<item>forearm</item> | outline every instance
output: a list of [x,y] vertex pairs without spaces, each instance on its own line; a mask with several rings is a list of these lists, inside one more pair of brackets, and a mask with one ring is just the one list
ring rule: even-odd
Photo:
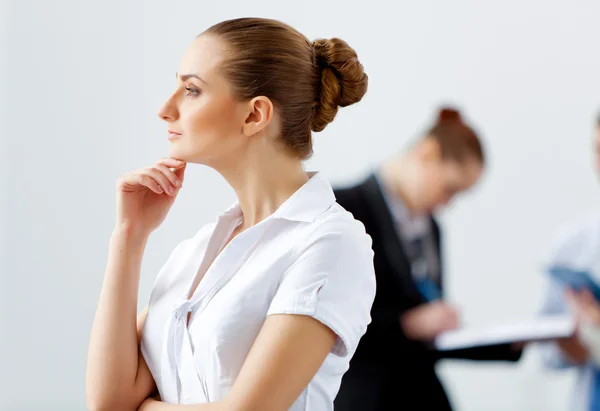
[[108,401],[120,403],[125,395],[132,391],[135,384],[138,367],[138,344],[136,328],[138,290],[142,257],[148,237],[122,229],[115,229],[110,239],[108,261],[91,334],[89,348],[87,368],[87,391],[88,401],[92,404],[102,404]]

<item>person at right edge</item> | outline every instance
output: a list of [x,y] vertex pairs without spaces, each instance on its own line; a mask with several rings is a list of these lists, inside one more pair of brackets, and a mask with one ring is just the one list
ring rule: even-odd
[[[600,411],[600,303],[589,290],[579,291],[566,289],[548,275],[548,281],[540,313],[546,315],[575,314],[577,330],[571,337],[550,341],[536,343],[542,356],[544,366],[548,369],[570,369],[576,372],[577,378],[569,403],[569,411]],[[595,208],[590,212],[584,212],[558,231],[553,245],[545,262],[549,268],[554,266],[567,267],[574,270],[587,272],[592,280],[600,285],[600,214]],[[600,177],[600,113],[598,113],[595,123],[593,145],[593,162],[596,173]]]
[[334,189],[337,201],[365,225],[368,234],[372,236],[377,289],[371,312],[372,321],[361,340],[343,380],[334,404],[335,411],[429,410],[441,411],[452,410],[451,403],[435,371],[436,362],[443,358],[518,361],[523,350],[510,344],[445,351],[435,351],[433,341],[441,332],[459,327],[459,315],[455,308],[443,299],[443,273],[441,257],[441,230],[434,216],[435,210],[446,205],[454,196],[471,188],[480,178],[484,165],[484,155],[481,143],[473,129],[464,123],[459,112],[452,108],[442,108],[435,123],[427,133],[405,152],[382,164],[378,171],[356,186]]

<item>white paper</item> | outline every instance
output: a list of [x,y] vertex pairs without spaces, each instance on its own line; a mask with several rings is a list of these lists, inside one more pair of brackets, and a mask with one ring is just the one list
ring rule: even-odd
[[439,335],[435,341],[435,347],[439,350],[449,350],[480,346],[517,342],[536,341],[567,337],[573,335],[575,331],[575,323],[572,315],[555,315],[551,316],[540,316],[527,321],[507,323],[481,327],[469,327],[445,332]]

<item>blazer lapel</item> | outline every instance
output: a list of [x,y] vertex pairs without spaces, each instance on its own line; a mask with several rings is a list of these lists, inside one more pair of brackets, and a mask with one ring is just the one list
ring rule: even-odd
[[423,298],[418,290],[412,278],[412,272],[410,264],[406,255],[405,249],[400,239],[392,216],[375,176],[373,174],[359,187],[370,209],[369,213],[381,235],[383,249],[386,257],[390,263],[392,269],[406,291],[423,302]]
[[442,269],[443,265],[441,249],[441,234],[439,225],[435,218],[431,217],[431,222],[433,238],[435,245],[436,249],[437,265],[437,279],[440,290],[443,290],[443,282],[442,284],[443,276],[443,271]]

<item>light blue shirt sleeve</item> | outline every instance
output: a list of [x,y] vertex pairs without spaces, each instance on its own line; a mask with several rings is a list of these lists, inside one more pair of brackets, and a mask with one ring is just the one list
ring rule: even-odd
[[[594,277],[598,278],[600,263],[600,256],[597,251],[600,246],[600,216],[594,213],[591,218],[583,218],[576,223],[561,230],[546,262],[545,269],[557,265],[589,271]],[[564,296],[566,289],[551,278],[549,273],[543,272],[548,284],[541,310],[542,315],[563,314],[569,313],[569,309]],[[574,365],[562,351],[556,343],[552,342],[538,343],[545,366],[552,368],[566,368]]]
[[[577,270],[587,271],[600,284],[600,230],[600,215],[595,209],[592,215],[581,218],[573,224],[563,228],[559,233],[558,240],[549,254],[546,267],[556,265],[565,266]],[[578,376],[577,383],[575,384],[569,410],[590,410],[591,406],[595,410],[599,409],[594,401],[597,394],[598,386],[596,382],[597,372],[593,366],[594,356],[587,364],[579,365],[573,364],[554,342],[538,343],[544,365],[549,368],[556,369],[572,368],[577,371]],[[567,313],[569,309],[564,297],[565,288],[551,278],[549,273],[544,272],[547,284],[540,314],[550,315]],[[589,345],[600,344],[600,338],[593,341],[583,341]]]
[[[564,298],[565,289],[551,279],[547,279],[548,283],[544,300],[542,306],[540,314],[545,315],[558,315],[568,313],[568,307]],[[545,367],[556,369],[562,369],[574,366],[567,356],[563,353],[558,344],[552,341],[538,343],[538,347]]]

